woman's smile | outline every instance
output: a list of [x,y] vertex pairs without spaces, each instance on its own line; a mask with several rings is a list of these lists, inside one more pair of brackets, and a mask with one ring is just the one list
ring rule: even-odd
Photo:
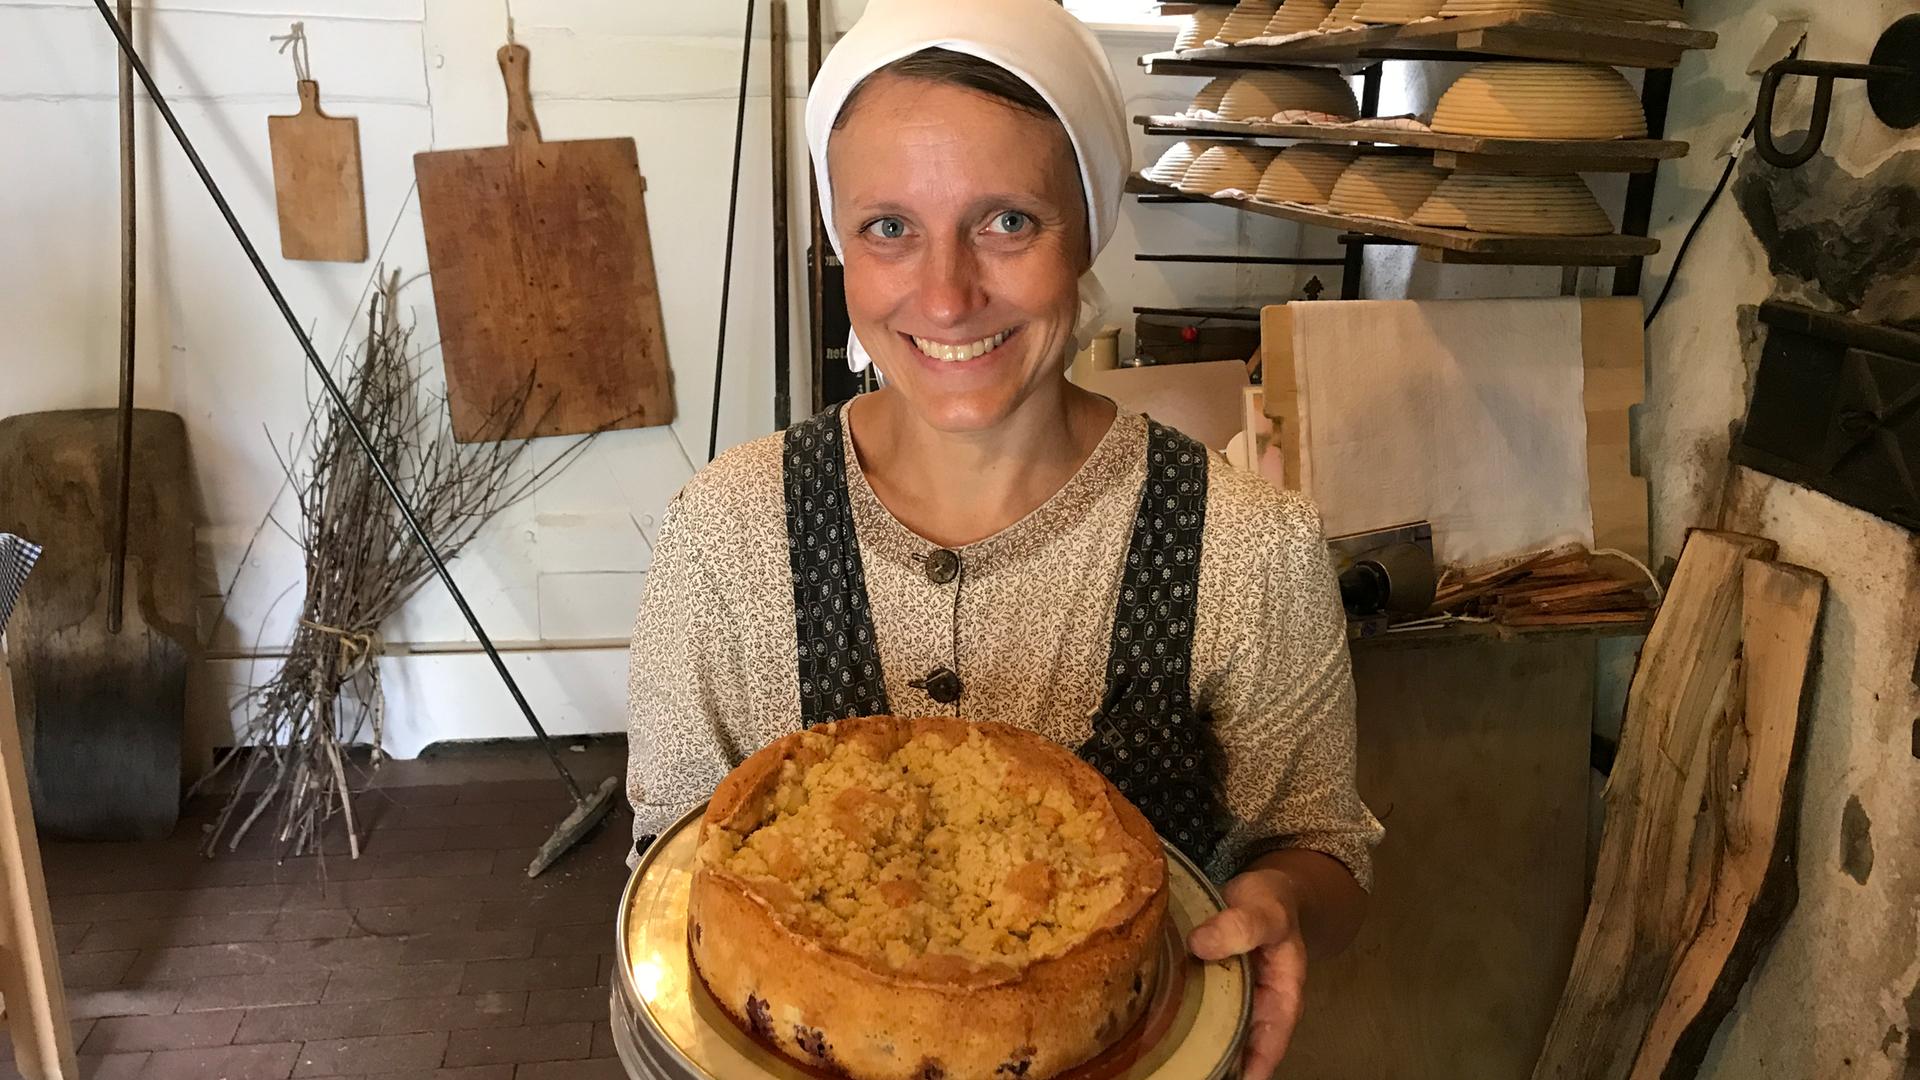
[[1017,327],[971,341],[946,342],[937,339],[902,333],[902,337],[906,339],[920,355],[920,359],[944,365],[963,364],[997,358],[998,350],[1018,331]]

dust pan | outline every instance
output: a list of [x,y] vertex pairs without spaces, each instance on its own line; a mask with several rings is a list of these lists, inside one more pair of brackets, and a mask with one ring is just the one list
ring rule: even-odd
[[[168,836],[178,819],[188,659],[198,645],[192,617],[196,560],[186,426],[177,414],[134,408],[136,293],[132,260],[122,259],[118,409],[80,409],[24,414],[0,419],[0,532],[16,533],[44,547],[38,571],[25,585],[8,632],[8,654],[36,825],[49,836],[84,840],[142,840]],[[121,59],[119,103],[122,254],[131,254],[135,240],[134,93],[129,59]],[[129,33],[103,5],[100,12],[119,34]]]

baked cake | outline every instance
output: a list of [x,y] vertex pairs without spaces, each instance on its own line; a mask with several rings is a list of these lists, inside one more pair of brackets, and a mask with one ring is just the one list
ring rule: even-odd
[[1167,904],[1167,866],[1159,840],[1146,819],[1093,768],[1044,737],[1003,725],[942,718],[867,717],[820,726],[784,737],[748,758],[721,783],[704,815],[688,914],[693,960],[713,996],[740,1023],[794,1059],[862,1080],[1045,1079],[1093,1057],[1133,1026],[1156,980]]

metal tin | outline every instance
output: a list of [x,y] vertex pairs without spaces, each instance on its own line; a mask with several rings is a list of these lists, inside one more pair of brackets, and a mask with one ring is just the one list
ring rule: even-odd
[[[618,1056],[632,1080],[812,1080],[818,1075],[765,1049],[739,1030],[710,997],[693,969],[687,945],[687,909],[702,806],[690,812],[657,839],[636,865],[622,896],[615,932],[618,963],[612,991],[611,1022]],[[1068,1072],[1060,1080],[1221,1080],[1234,1074],[1250,1022],[1252,980],[1244,957],[1209,965],[1190,958],[1182,944],[1193,927],[1225,906],[1220,894],[1184,854],[1165,844],[1170,873],[1167,959],[1184,966],[1170,985],[1166,1027],[1152,1045],[1131,1047],[1124,1060],[1109,1062],[1109,1055]]]

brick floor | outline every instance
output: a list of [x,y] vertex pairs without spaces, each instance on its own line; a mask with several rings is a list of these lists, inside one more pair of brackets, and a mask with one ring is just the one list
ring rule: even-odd
[[[174,838],[143,844],[42,844],[57,936],[84,1078],[116,1080],[623,1080],[605,1025],[614,910],[623,881],[630,819],[621,806],[589,840],[536,880],[523,869],[568,808],[537,749],[488,749],[482,761],[415,761],[385,765],[405,781],[368,792],[360,802],[369,825],[359,861],[347,858],[343,838],[321,859],[278,860],[270,844],[251,838],[209,860],[198,849],[218,802],[202,799],[190,805]],[[589,784],[619,768],[618,757],[599,747],[576,775]],[[0,1080],[17,1077],[6,1046],[0,1054]]]

